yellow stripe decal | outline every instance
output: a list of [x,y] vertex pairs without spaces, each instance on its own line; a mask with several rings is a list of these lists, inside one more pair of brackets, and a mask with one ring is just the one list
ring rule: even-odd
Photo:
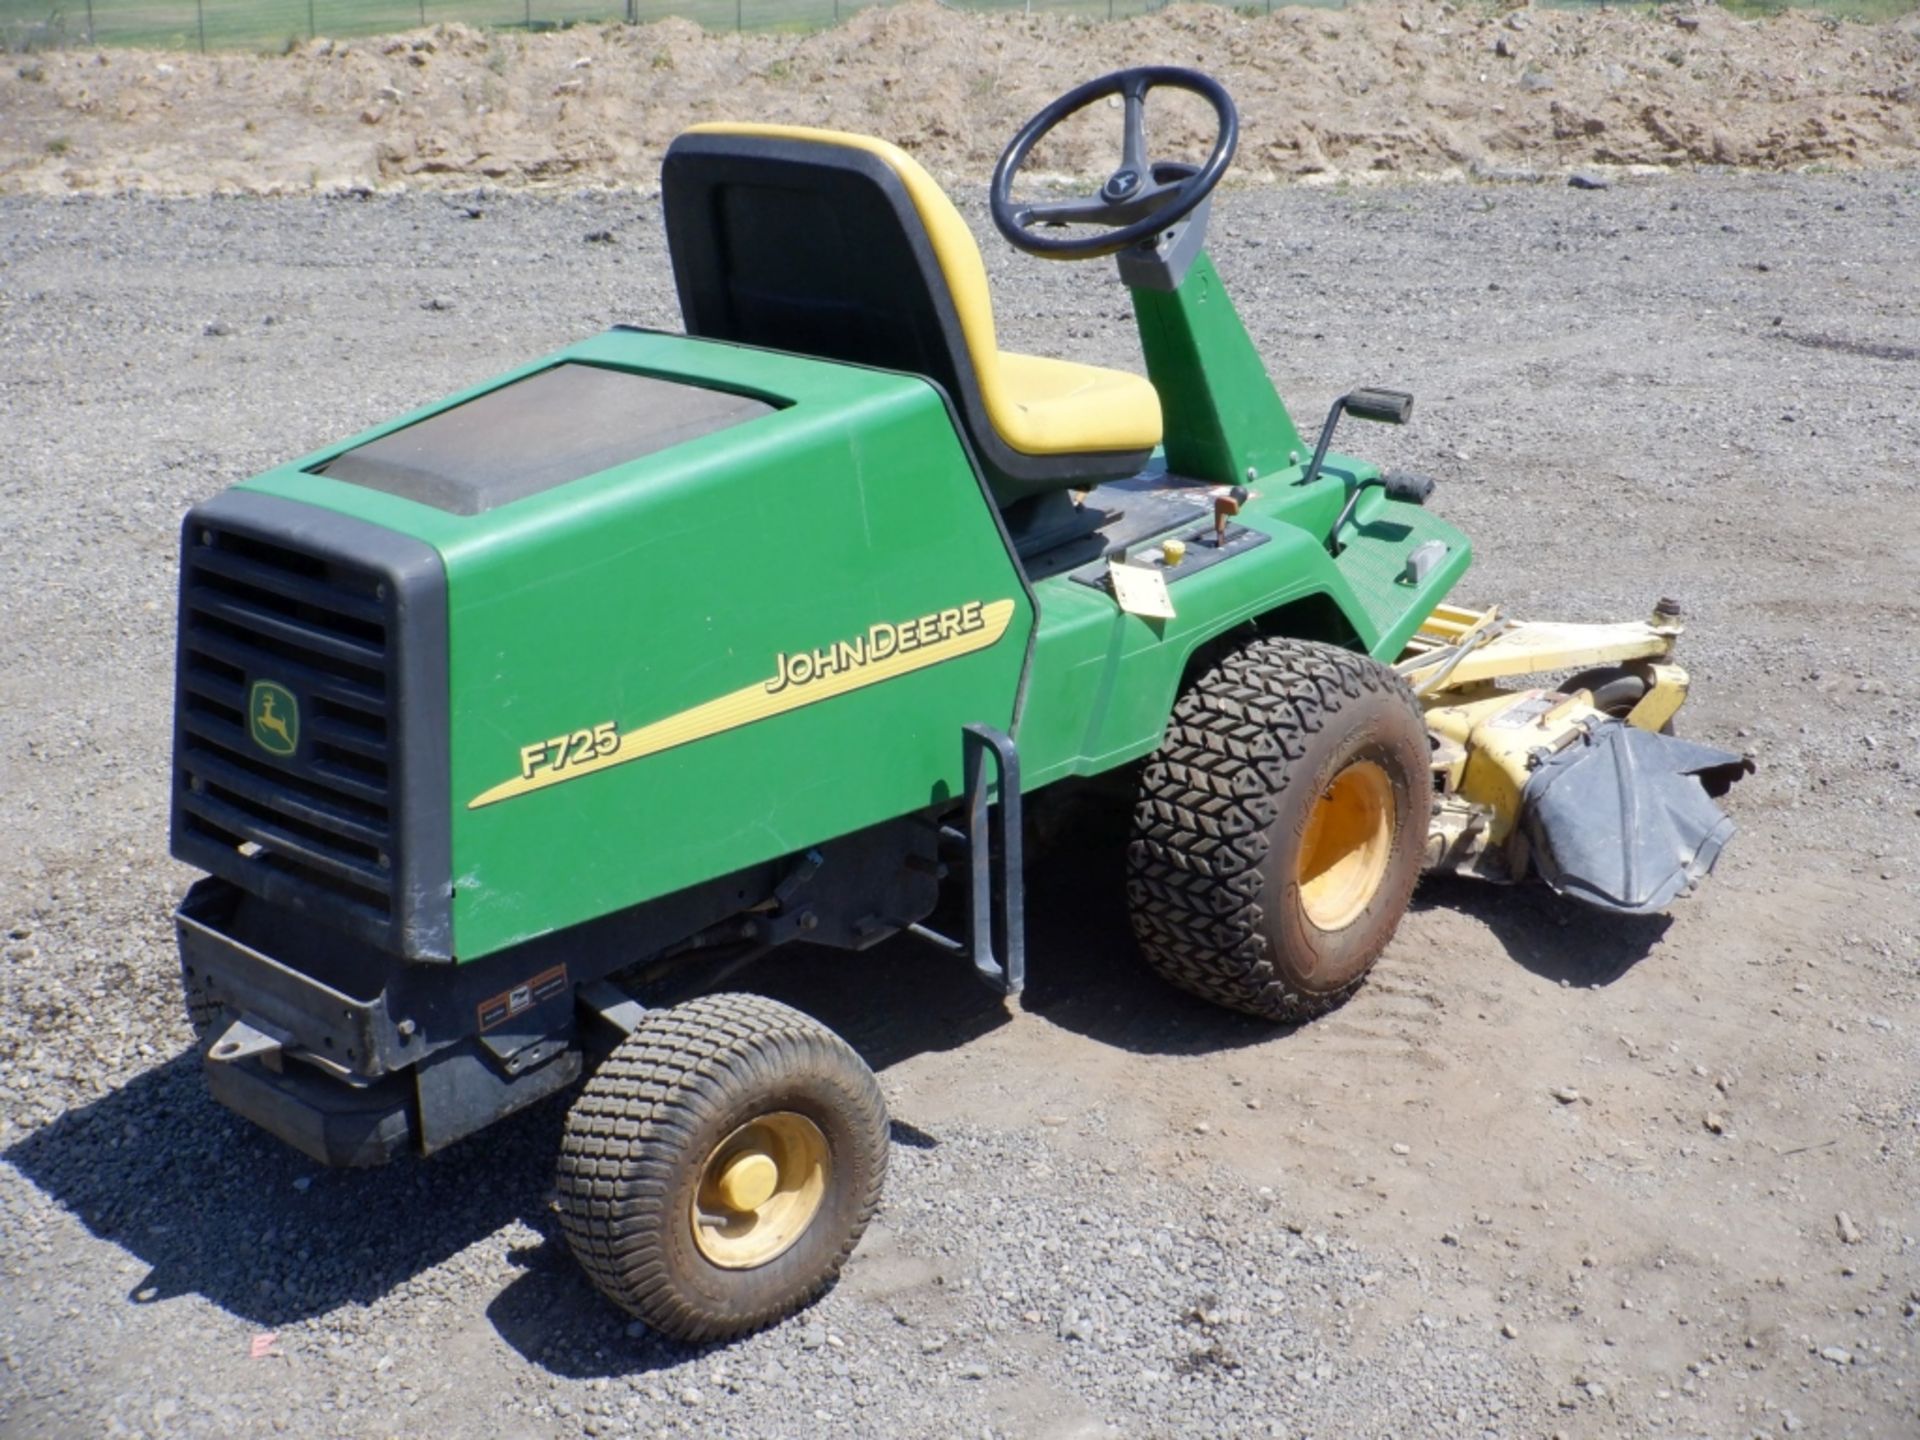
[[[1010,597],[944,614],[965,616],[972,624],[939,625],[940,615],[927,616],[940,636],[913,646],[910,637],[914,623],[873,628],[889,632],[894,647],[881,659],[841,644],[822,651],[779,655],[773,677],[620,735],[616,747],[565,766],[518,775],[487,790],[469,802],[468,809],[476,809],[710,737],[991,647],[1006,633],[1016,605]],[[831,670],[810,663],[837,653],[837,662]]]

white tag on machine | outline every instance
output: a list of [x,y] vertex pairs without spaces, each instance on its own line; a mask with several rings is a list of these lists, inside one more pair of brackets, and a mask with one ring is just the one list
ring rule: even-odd
[[1118,561],[1109,561],[1109,575],[1113,593],[1121,609],[1126,613],[1147,618],[1172,619],[1175,614],[1164,574],[1158,569],[1134,565]]

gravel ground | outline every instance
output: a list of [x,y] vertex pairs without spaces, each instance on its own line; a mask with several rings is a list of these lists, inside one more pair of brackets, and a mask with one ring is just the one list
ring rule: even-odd
[[[257,470],[615,321],[675,324],[655,201],[631,194],[258,201],[0,200],[0,536],[0,827],[17,839],[0,864],[0,1434],[1128,1435],[1912,1435],[1918,1428],[1920,1100],[1920,616],[1912,510],[1920,500],[1920,173],[1852,176],[1676,175],[1613,184],[1235,191],[1217,206],[1215,257],[1303,423],[1354,383],[1403,384],[1421,397],[1412,427],[1348,435],[1353,448],[1437,475],[1439,504],[1480,546],[1469,595],[1575,619],[1640,614],[1663,592],[1688,606],[1689,734],[1758,752],[1762,769],[1733,799],[1743,830],[1713,881],[1670,920],[1611,924],[1535,893],[1428,886],[1369,988],[1329,1020],[1278,1036],[1165,992],[1130,960],[1107,880],[1085,864],[1041,875],[1032,904],[1034,988],[1012,1015],[917,950],[894,945],[854,962],[789,956],[747,978],[839,1026],[879,1069],[898,1123],[886,1205],[838,1290],[802,1318],[732,1346],[686,1351],[629,1329],[576,1274],[545,1204],[560,1112],[528,1113],[430,1163],[324,1174],[207,1101],[177,1002],[167,910],[190,876],[164,857],[175,526],[186,506]],[[1136,356],[1123,294],[1103,267],[1047,267],[987,245],[1006,344],[1110,361]]]

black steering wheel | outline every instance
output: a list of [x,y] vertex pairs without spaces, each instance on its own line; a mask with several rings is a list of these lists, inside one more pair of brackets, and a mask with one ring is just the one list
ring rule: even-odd
[[[1029,120],[1001,155],[990,186],[990,207],[996,227],[1017,248],[1052,259],[1088,259],[1111,255],[1163,231],[1195,210],[1218,183],[1232,159],[1238,136],[1238,111],[1223,85],[1202,72],[1171,66],[1144,66],[1120,71],[1088,82],[1058,98]],[[1122,96],[1125,107],[1122,162],[1094,195],[1052,202],[1016,204],[1011,197],[1012,183],[1035,144],[1069,117],[1097,101],[1113,95]],[[1181,89],[1210,103],[1219,121],[1216,139],[1206,162],[1198,168],[1182,163],[1146,160],[1145,99],[1153,88]],[[1107,227],[1099,233],[1076,237],[1042,235],[1034,227],[1069,224]]]

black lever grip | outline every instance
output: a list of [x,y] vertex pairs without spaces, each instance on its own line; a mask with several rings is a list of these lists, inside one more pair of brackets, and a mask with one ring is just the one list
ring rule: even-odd
[[1390,499],[1424,505],[1435,489],[1434,478],[1398,470],[1387,472],[1383,477],[1383,487]]
[[1358,389],[1347,395],[1345,405],[1346,413],[1360,419],[1396,425],[1406,424],[1411,416],[1414,398],[1410,393],[1381,389]]

